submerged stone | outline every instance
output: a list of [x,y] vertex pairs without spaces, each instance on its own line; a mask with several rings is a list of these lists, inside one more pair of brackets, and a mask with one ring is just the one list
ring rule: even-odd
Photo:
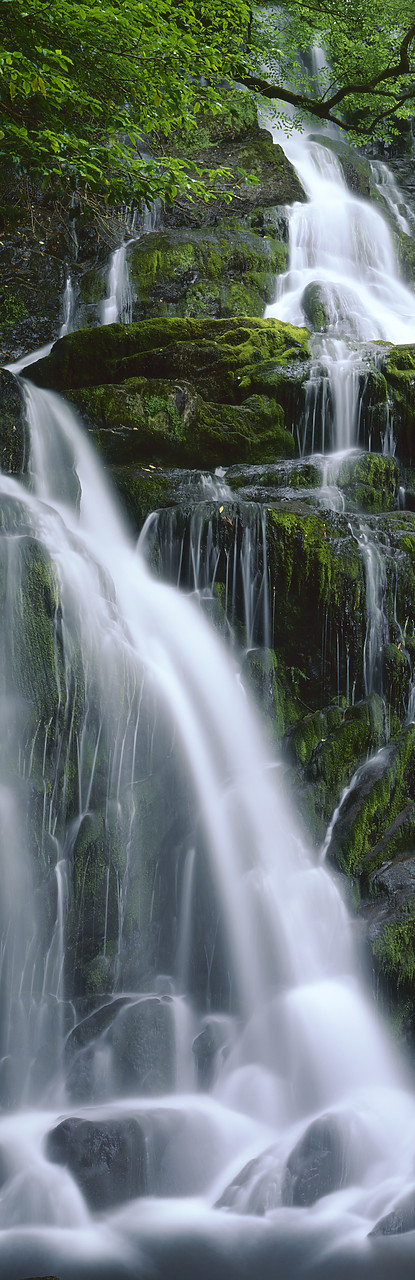
[[282,1204],[308,1208],[321,1198],[349,1184],[353,1179],[353,1165],[348,1151],[347,1130],[342,1117],[328,1115],[319,1118],[312,1123],[291,1153],[287,1163],[282,1185]]
[[146,1166],[146,1143],[145,1136],[138,1121],[129,1117],[121,1119],[88,1120],[72,1117],[63,1121],[46,1136],[46,1152],[48,1159],[56,1163],[66,1165],[80,1188],[91,1210],[96,1211],[106,1209],[145,1193],[147,1185]]
[[403,1197],[397,1202],[392,1210],[377,1222],[375,1226],[370,1233],[370,1236],[379,1236],[403,1234],[415,1230],[415,1191],[412,1190],[409,1194]]

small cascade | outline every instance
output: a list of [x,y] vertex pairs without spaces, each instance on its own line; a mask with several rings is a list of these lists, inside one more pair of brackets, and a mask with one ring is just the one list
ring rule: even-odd
[[144,204],[142,209],[143,225],[143,230],[145,234],[157,232],[161,228],[162,222],[162,202],[160,198],[157,198],[148,205]]
[[132,305],[133,301],[128,268],[127,249],[128,245],[132,241],[126,241],[117,248],[111,256],[108,279],[107,296],[102,304],[101,323],[107,325],[117,322],[127,324],[131,323],[132,315]]
[[386,585],[386,569],[385,558],[369,531],[362,523],[358,537],[358,544],[362,553],[365,568],[366,588],[366,606],[367,626],[363,656],[365,693],[367,697],[373,690],[382,691],[381,661],[383,648],[389,638],[389,626],[385,607]]
[[392,221],[404,234],[411,235],[415,227],[415,216],[411,209],[405,202],[402,194],[388,165],[383,162],[378,160],[369,162],[372,180],[387,208],[390,214]]
[[74,325],[74,320],[75,298],[71,274],[68,271],[63,299],[63,321],[59,336],[62,337],[73,331]]
[[[215,599],[217,582],[225,584],[219,595],[221,617],[232,631],[237,628],[238,647],[249,650],[258,645],[268,647],[270,643],[270,613],[267,556],[266,513],[260,504],[236,502],[234,495],[223,482],[201,475],[199,485],[205,500],[194,503],[195,480],[192,484],[193,501],[189,510],[185,506],[163,510],[150,516],[140,537],[139,546],[151,565],[156,568],[159,576],[178,587],[197,594],[204,604]],[[243,633],[239,626],[243,618]]]
[[[238,593],[246,645],[267,635],[267,563],[263,508],[255,508],[249,520],[226,486],[226,476],[192,478],[200,500],[185,519],[174,551],[178,512],[152,517],[138,549],[131,544],[109,490],[72,410],[55,395],[26,386],[31,435],[30,491],[13,478],[2,477],[3,545],[8,553],[7,604],[2,615],[4,765],[0,793],[5,893],[1,984],[4,1043],[13,1112],[0,1118],[4,1176],[0,1214],[0,1269],[13,1251],[16,1277],[31,1270],[74,1276],[80,1260],[92,1280],[123,1262],[126,1278],[140,1275],[144,1231],[147,1257],[162,1276],[171,1273],[176,1247],[195,1229],[204,1250],[207,1235],[217,1253],[220,1280],[227,1274],[229,1241],[246,1239],[249,1259],[270,1280],[279,1262],[296,1276],[314,1244],[313,1280],[328,1252],[350,1249],[351,1275],[364,1280],[369,1231],[393,1201],[411,1186],[411,1161],[415,1143],[415,1106],[382,1031],[357,984],[348,915],[335,883],[306,847],[286,804],[281,770],[265,744],[234,660],[208,625],[197,602],[149,575],[141,553],[166,560],[169,574],[200,596],[215,589],[217,557],[224,558],[225,611],[230,622]],[[348,1175],[326,1188],[322,1181],[312,1211],[302,1201],[292,1213],[291,1170],[316,1126],[331,1135]],[[52,637],[40,719],[36,700],[42,669],[36,649],[31,657],[32,615],[46,601]],[[383,579],[360,531],[373,591],[373,623],[367,642],[367,682],[376,683],[376,611],[381,609]],[[120,1152],[119,1174],[90,1174],[92,1154],[111,1142]],[[31,794],[41,815],[39,850],[21,796]],[[320,473],[330,488],[340,462],[320,458]],[[98,996],[79,997],[77,984],[87,974]],[[37,568],[27,617],[20,610],[32,581],[33,555]],[[33,696],[20,705],[23,674]]]

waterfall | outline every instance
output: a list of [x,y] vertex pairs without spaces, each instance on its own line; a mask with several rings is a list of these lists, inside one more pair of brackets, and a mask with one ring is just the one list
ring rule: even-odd
[[[238,1279],[247,1280],[255,1265],[270,1280],[278,1263],[293,1278],[307,1265],[309,1276],[336,1275],[340,1248],[344,1276],[387,1276],[392,1243],[402,1278],[412,1274],[405,1238],[386,1242],[369,1235],[379,1218],[414,1187],[415,1107],[401,1068],[359,986],[347,912],[333,878],[306,848],[287,804],[280,764],[271,755],[241,681],[236,661],[208,625],[198,601],[153,578],[129,536],[116,503],[74,413],[56,395],[25,385],[31,439],[30,488],[7,476],[1,479],[7,609],[3,609],[2,686],[4,747],[0,782],[1,852],[5,886],[1,975],[3,1099],[12,1108],[1,1116],[0,1273],[16,1279],[34,1269],[71,1279],[103,1276],[194,1275],[193,1251],[222,1280],[236,1248]],[[161,912],[166,932],[150,986],[141,946]],[[253,627],[251,538],[244,534],[237,544],[248,622]],[[303,1188],[301,1164],[314,1141],[329,1162],[330,1182],[318,1162],[316,1190]],[[45,604],[51,642],[47,679],[33,646]],[[103,975],[107,984],[86,1000],[75,993],[78,969]],[[34,849],[29,797],[41,810],[41,849]],[[21,612],[35,564],[30,613]],[[158,848],[150,878],[148,857],[156,834]],[[32,688],[32,703],[21,699],[21,688]],[[43,680],[46,705],[37,710]]]
[[[276,301],[267,308],[266,314],[294,324],[312,326],[311,346],[313,363],[303,426],[299,428],[300,444],[305,452],[306,433],[317,413],[322,413],[321,443],[317,446],[327,450],[349,448],[359,442],[360,383],[365,374],[365,345],[381,340],[399,344],[415,341],[415,294],[400,280],[392,236],[387,222],[378,208],[348,190],[339,159],[335,153],[336,139],[315,137],[311,132],[303,138],[272,127],[273,139],[281,143],[298,174],[308,197],[307,204],[295,204],[288,212],[290,233],[289,268],[278,280]],[[381,183],[388,210],[401,228],[404,217],[399,208],[399,192],[383,166],[375,166],[375,181]],[[311,449],[315,448],[313,427]]]
[[108,276],[107,296],[102,303],[101,314],[101,322],[104,326],[118,321],[126,324],[131,323],[132,303],[132,296],[127,257],[127,249],[133,238],[121,244],[112,254],[110,261]]

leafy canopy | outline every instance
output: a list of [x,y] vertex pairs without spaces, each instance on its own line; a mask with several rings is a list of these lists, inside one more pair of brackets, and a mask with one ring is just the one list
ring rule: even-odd
[[[277,8],[263,6],[257,10],[251,33],[250,53],[251,67],[243,82],[267,98],[294,106],[296,125],[316,118],[335,123],[349,132],[353,139],[362,142],[378,137],[389,139],[399,131],[401,121],[411,117],[415,110],[415,0],[356,0],[282,0]],[[280,106],[278,114],[292,120]]]
[[184,131],[194,127],[202,95],[213,113],[221,109],[216,86],[221,77],[229,76],[242,33],[250,18],[246,0],[197,0],[182,4],[169,0],[0,0],[0,161],[24,175],[52,177],[56,187],[71,180],[119,199],[133,193],[149,200],[160,194],[172,198],[177,187],[202,188],[197,170],[191,179],[184,163],[160,153],[156,163],[145,152],[147,135],[167,137],[172,129]]
[[[286,119],[294,107],[294,124],[315,119],[334,121],[360,140],[392,135],[415,110],[415,17],[413,0],[345,0],[282,0],[278,8],[264,4],[253,12],[247,0],[0,0],[0,162],[6,171],[52,181],[55,189],[77,186],[110,199],[172,197],[179,191],[206,196],[206,173],[176,157],[168,135],[194,133],[201,107],[220,113],[223,81],[236,80],[274,104],[276,114]],[[318,72],[309,52],[314,44],[320,51]],[[215,170],[217,181],[225,173]]]

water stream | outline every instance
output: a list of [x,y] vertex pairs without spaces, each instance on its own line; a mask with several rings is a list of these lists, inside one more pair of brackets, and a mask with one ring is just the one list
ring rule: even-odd
[[[349,448],[360,442],[360,389],[365,370],[365,347],[380,340],[395,343],[413,342],[415,338],[415,294],[400,280],[392,234],[387,221],[374,203],[358,197],[347,188],[340,161],[335,153],[335,139],[310,133],[302,137],[273,128],[274,139],[281,143],[298,174],[308,197],[307,203],[294,205],[288,212],[290,233],[289,268],[278,280],[276,301],[267,308],[266,314],[294,324],[314,325],[310,309],[318,305],[323,309],[323,320],[312,335],[311,344],[314,359],[303,425],[298,426],[300,445],[304,453],[308,428],[308,448],[322,447],[326,451]],[[384,165],[375,167],[377,183],[384,184],[387,205],[397,225],[409,231],[409,223],[399,208],[399,192]],[[319,416],[319,440],[314,445],[313,416]]]
[[[283,795],[278,766],[269,753],[232,658],[206,622],[197,602],[152,578],[127,532],[103,474],[73,413],[57,396],[26,385],[31,438],[31,489],[6,476],[1,481],[7,575],[6,638],[20,616],[28,542],[47,562],[55,622],[54,692],[49,718],[37,721],[21,711],[5,644],[1,690],[5,736],[1,781],[4,880],[10,887],[1,968],[4,1095],[10,1104],[0,1121],[3,1184],[0,1193],[0,1274],[13,1280],[32,1271],[70,1277],[192,1274],[246,1277],[258,1266],[264,1278],[275,1274],[276,1260],[287,1276],[387,1276],[391,1256],[399,1261],[400,1275],[411,1275],[406,1239],[386,1240],[368,1233],[414,1183],[415,1103],[374,1013],[358,986],[347,912],[330,874],[307,851]],[[179,935],[172,933],[168,964],[152,989],[135,987],[128,906],[144,868],[139,816],[141,797],[160,754],[172,761],[173,780],[194,816],[175,872]],[[101,950],[108,969],[108,994],[87,1008],[68,995],[68,910],[78,834],[96,813],[104,787],[107,840],[116,829],[124,845],[117,872],[118,924],[116,955],[108,956],[109,876],[101,927]],[[146,1086],[127,1050],[129,1029],[156,1015],[159,1041]],[[41,861],[50,893],[42,893],[24,795],[38,784],[39,758],[44,775]],[[302,1171],[312,1137],[326,1152],[331,1181],[311,1203]],[[200,902],[196,885],[205,859],[215,907],[198,942]],[[169,1088],[151,1085],[167,1036]],[[204,954],[204,981],[195,989],[194,968],[198,947]],[[69,798],[74,757],[78,775],[76,801]],[[241,569],[247,586],[251,553],[246,546]],[[115,1143],[122,1165],[107,1158]],[[87,1180],[94,1151],[94,1178]]]
[[[204,550],[200,538],[200,511],[190,537],[173,527],[175,516],[157,517],[157,545],[173,586],[154,579],[127,529],[101,468],[72,409],[54,394],[25,385],[31,444],[30,485],[1,476],[4,595],[0,676],[3,739],[0,751],[0,843],[3,886],[0,986],[1,1015],[0,1068],[4,1110],[0,1118],[0,1277],[55,1274],[62,1280],[172,1280],[241,1280],[309,1277],[313,1280],[413,1280],[413,1234],[383,1236],[375,1227],[396,1205],[415,1196],[415,1101],[405,1071],[362,989],[347,910],[335,880],[305,845],[285,794],[284,779],[241,681],[238,660],[206,621],[200,599],[214,587],[219,545],[207,504]],[[366,342],[415,340],[415,296],[398,280],[390,234],[379,212],[346,191],[337,159],[321,142],[308,138],[286,143],[310,199],[292,211],[290,264],[270,313],[294,323],[304,323],[304,289],[318,282],[330,314],[326,332],[314,334],[315,384],[326,386],[327,446],[348,449],[359,440],[358,365]],[[265,527],[260,507],[244,522],[221,479],[200,478],[200,499],[216,502],[217,517],[230,523],[225,613],[232,624],[237,592],[243,601],[244,645],[268,642],[270,626]],[[364,662],[366,692],[377,686],[379,652],[386,639],[384,561],[362,525],[358,534],[366,569],[368,626]],[[114,254],[103,322],[127,313],[124,245]],[[89,945],[107,979],[95,998],[80,998],[77,947],[87,955]],[[48,607],[44,654],[32,650],[37,601]],[[342,506],[334,463],[323,465],[329,504]],[[102,861],[101,890],[90,876],[97,856]],[[156,958],[151,976],[142,941]],[[69,284],[64,325],[72,323]],[[143,533],[148,552],[156,521]]]

